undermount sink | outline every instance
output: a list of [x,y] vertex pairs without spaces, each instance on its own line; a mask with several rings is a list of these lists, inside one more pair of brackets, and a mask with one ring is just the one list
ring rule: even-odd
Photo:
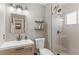
[[15,48],[24,46],[33,45],[35,43],[30,39],[25,40],[15,41],[9,41],[5,42],[1,45],[0,46],[0,50],[5,50],[13,48]]

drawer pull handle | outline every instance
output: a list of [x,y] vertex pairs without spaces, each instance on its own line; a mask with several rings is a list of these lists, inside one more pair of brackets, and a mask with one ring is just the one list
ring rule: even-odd
[[18,48],[15,50],[21,50],[25,48],[23,47],[22,48]]

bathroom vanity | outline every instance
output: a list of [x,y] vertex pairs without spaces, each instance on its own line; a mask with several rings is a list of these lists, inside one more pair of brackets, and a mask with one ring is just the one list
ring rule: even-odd
[[[12,13],[10,14],[10,22],[9,25],[11,26],[9,28],[10,29],[9,32],[8,32],[11,36],[8,35],[7,34],[5,34],[2,37],[4,41],[4,39],[7,40],[5,42],[1,42],[1,45],[0,45],[0,55],[33,55],[34,54],[34,42],[31,39],[27,39],[23,37],[25,36],[27,33],[26,31],[27,31],[27,20],[25,15],[19,15],[19,14]],[[14,41],[14,40],[12,41],[7,39],[18,39]],[[19,34],[19,37],[16,35]],[[5,38],[5,35],[6,35],[6,38]],[[7,38],[8,36],[9,38]],[[22,34],[22,35],[21,34]],[[19,40],[18,40],[19,39]]]
[[5,42],[1,45],[0,46],[0,55],[33,55],[34,53],[34,42],[30,39],[26,39],[28,40],[15,41],[11,41]]

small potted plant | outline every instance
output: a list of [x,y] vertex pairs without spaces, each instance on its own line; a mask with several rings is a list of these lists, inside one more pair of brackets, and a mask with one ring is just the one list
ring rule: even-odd
[[25,40],[27,40],[27,38],[29,37],[25,36]]

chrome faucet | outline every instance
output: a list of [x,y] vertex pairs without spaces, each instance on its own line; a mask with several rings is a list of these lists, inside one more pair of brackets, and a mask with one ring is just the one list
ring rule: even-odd
[[23,37],[19,34],[17,38],[17,39],[19,42],[22,38]]

